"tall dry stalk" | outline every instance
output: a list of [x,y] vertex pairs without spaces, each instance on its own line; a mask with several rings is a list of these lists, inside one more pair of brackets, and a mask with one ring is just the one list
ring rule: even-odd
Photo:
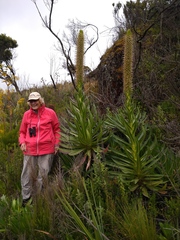
[[84,66],[84,34],[82,30],[80,30],[79,33],[77,41],[77,45],[76,62],[76,76],[77,86],[78,90],[82,89],[83,85],[84,73],[84,68],[83,70]]
[[124,47],[124,51],[123,68],[123,92],[126,97],[131,97],[133,88],[133,53],[134,53],[133,48],[133,36],[131,30],[128,30],[125,36]]

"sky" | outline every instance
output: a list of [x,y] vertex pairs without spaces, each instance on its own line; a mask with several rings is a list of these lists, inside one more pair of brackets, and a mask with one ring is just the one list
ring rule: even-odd
[[[50,60],[52,56],[56,55],[57,59],[60,57],[54,47],[57,41],[48,30],[43,25],[34,3],[30,0],[0,0],[0,34],[5,34],[17,41],[18,45],[15,51],[16,57],[13,63],[17,74],[20,78],[18,85],[22,88],[26,86],[25,81],[26,80],[28,86],[40,85],[41,81],[41,78],[45,79],[47,84],[50,82],[49,74],[50,72]],[[93,71],[100,62],[100,57],[104,54],[106,49],[112,45],[112,38],[110,32],[107,30],[114,27],[113,10],[112,4],[113,2],[117,3],[119,1],[107,0],[104,1],[100,0],[93,0],[89,1],[81,0],[59,0],[54,6],[52,29],[62,37],[62,32],[66,30],[65,26],[68,24],[68,20],[77,19],[97,26],[100,33],[100,37],[98,42],[88,53],[85,58],[85,65],[88,65]],[[48,12],[44,4],[43,0],[36,0],[40,10],[43,16],[47,16]],[[59,82],[68,80],[67,72],[61,71]],[[0,88],[6,88],[6,86],[0,79]]]

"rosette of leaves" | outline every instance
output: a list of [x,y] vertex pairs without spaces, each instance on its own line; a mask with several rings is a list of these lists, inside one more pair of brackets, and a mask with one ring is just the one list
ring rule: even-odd
[[90,103],[87,97],[83,93],[80,89],[76,94],[74,99],[70,103],[70,108],[66,111],[68,111],[69,119],[65,120],[65,124],[61,126],[61,142],[60,151],[71,156],[75,156],[77,161],[75,166],[78,168],[84,164],[86,164],[86,171],[91,166],[92,160],[96,160],[96,154],[102,153],[104,149],[104,143],[106,142],[109,135],[107,131],[104,127],[103,119],[99,116],[95,105]]
[[163,149],[160,148],[158,143],[150,128],[146,123],[146,114],[143,112],[141,112],[139,107],[129,99],[128,100],[123,108],[118,110],[118,112],[114,114],[108,114],[106,123],[113,131],[113,132],[109,146],[109,150],[106,157],[106,163],[110,170],[113,177],[117,177],[121,179],[124,184],[132,191],[136,191],[143,194],[144,196],[149,197],[148,190],[157,191],[161,189],[164,183],[163,176],[160,172],[158,168],[160,162],[163,155]]

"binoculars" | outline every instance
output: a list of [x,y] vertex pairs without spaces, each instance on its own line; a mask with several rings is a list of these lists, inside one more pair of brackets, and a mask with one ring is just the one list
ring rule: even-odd
[[33,137],[34,136],[35,138],[36,134],[36,128],[34,127],[30,128],[29,129],[29,133],[30,137]]

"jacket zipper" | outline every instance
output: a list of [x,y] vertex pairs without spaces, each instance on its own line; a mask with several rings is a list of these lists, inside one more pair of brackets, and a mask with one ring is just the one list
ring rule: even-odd
[[38,132],[37,130],[38,134],[37,139],[37,155],[39,155],[39,140],[40,130],[39,132],[40,127],[39,129],[40,123],[40,115],[38,110],[38,119],[37,128]]

